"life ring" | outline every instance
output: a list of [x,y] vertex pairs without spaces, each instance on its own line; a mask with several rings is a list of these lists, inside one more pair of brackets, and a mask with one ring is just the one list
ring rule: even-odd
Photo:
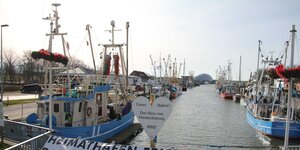
[[92,109],[93,108],[89,107],[87,109],[87,116],[90,116],[92,113]]
[[277,114],[277,112],[272,112],[272,114],[271,112],[272,116],[276,116]]

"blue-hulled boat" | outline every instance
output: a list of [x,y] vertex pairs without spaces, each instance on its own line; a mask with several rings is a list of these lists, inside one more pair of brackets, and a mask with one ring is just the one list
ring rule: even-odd
[[[54,64],[64,70],[70,71],[67,66],[68,62],[68,57],[56,53],[52,53],[52,39],[57,35],[62,37],[62,41],[64,42],[63,36],[67,33],[59,33],[60,26],[58,22],[59,18],[57,8],[61,4],[52,4],[54,15],[44,18],[44,19],[52,21],[50,25],[51,30],[49,41],[49,50],[42,50],[38,52],[33,52],[34,59],[43,59],[48,61],[48,73],[46,81],[48,86],[45,86],[44,93],[41,93],[40,100],[37,101],[37,112],[29,115],[26,119],[27,123],[41,126],[48,127],[52,130],[54,135],[71,138],[80,138],[88,140],[104,141],[121,132],[132,125],[134,120],[134,115],[131,109],[131,100],[134,96],[126,91],[127,87],[120,81],[119,72],[119,58],[123,44],[103,44],[105,50],[102,53],[103,62],[100,71],[91,74],[84,76],[74,76],[71,78],[68,73],[68,77],[64,76],[60,78],[65,83],[66,87],[62,87],[61,94],[54,94],[52,80],[54,77],[52,74],[52,65]],[[114,78],[112,79],[111,77],[110,73],[111,55],[108,51],[113,49],[120,50],[120,53],[114,52],[113,54],[114,68]],[[111,80],[116,80],[117,85],[110,85]],[[63,46],[64,54],[66,54],[65,49]],[[112,20],[112,25],[114,29],[114,23]],[[123,63],[121,67],[126,68]],[[72,84],[72,89],[70,84],[76,82],[76,84]],[[63,66],[58,63],[63,63]],[[58,80],[56,80],[55,85]]]
[[[261,72],[260,77],[258,79],[259,71],[258,67],[257,74],[257,81],[254,87],[251,95],[248,101],[246,116],[247,121],[254,129],[263,134],[274,137],[280,138],[284,138],[286,143],[288,143],[288,139],[300,139],[300,97],[297,93],[295,85],[290,77],[300,77],[297,75],[294,76],[290,74],[288,78],[278,74],[277,78],[275,78],[268,73],[269,70],[275,70],[273,69],[267,69],[263,68]],[[261,61],[264,63],[264,67],[268,66],[272,67],[277,66],[281,66],[281,61],[279,58],[275,59],[271,56],[270,59],[266,58],[267,59]],[[278,79],[278,75],[281,78]],[[287,80],[291,80],[288,83]],[[260,46],[259,51],[260,53]]]
[[[285,136],[285,134],[286,120],[282,119],[277,120],[273,120],[270,118],[261,118],[255,117],[253,113],[251,111],[247,110],[247,120],[250,125],[259,132],[266,135],[279,138],[284,138]],[[293,139],[297,139],[300,138],[300,123],[297,121],[291,121],[290,123],[289,138]]]
[[[52,97],[52,104],[53,108],[52,117],[52,126],[55,135],[64,137],[77,138],[82,138],[90,140],[100,141],[104,141],[109,138],[119,133],[132,125],[134,120],[134,115],[131,109],[131,103],[128,101],[126,105],[108,104],[108,93],[111,89],[111,85],[101,85],[96,87],[95,87],[93,92],[86,96],[74,97],[58,96]],[[41,100],[37,102],[38,106],[37,113],[33,113],[28,116],[26,121],[31,124],[40,125],[40,126],[49,127],[49,97],[41,97]],[[118,109],[123,110],[118,112]]]

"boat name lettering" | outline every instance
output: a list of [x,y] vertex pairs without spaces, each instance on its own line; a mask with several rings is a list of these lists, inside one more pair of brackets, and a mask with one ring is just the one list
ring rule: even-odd
[[163,116],[163,113],[156,113],[157,115],[162,116]]
[[[122,145],[118,144],[106,143],[91,141],[79,139],[69,138],[65,138],[57,136],[51,135],[53,136],[50,136],[45,144],[41,150],[49,150],[54,149],[63,150],[67,149],[82,150],[113,150],[117,149],[124,150],[152,150],[152,148],[144,147],[140,147],[129,145]],[[147,127],[156,129],[155,128],[157,127],[154,125],[148,125]],[[164,149],[158,148],[155,149],[159,150],[163,150]]]
[[146,115],[146,112],[140,111],[140,114],[145,115]]
[[156,129],[156,125],[147,125],[147,128],[150,129]]
[[157,107],[169,107],[169,104],[157,104]]
[[165,121],[165,118],[161,117],[153,116],[138,116],[138,119],[142,119],[151,120],[158,120]]
[[150,115],[156,115],[156,113],[154,112],[149,112],[149,110],[147,114]]
[[144,104],[136,103],[136,106],[146,106],[146,104]]

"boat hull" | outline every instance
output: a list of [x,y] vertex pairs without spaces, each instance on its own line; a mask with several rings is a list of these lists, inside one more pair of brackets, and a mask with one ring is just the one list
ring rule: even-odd
[[236,94],[232,93],[223,93],[222,91],[221,96],[222,98],[227,99],[233,99],[233,96]]
[[[247,121],[254,129],[263,134],[266,135],[279,138],[284,138],[285,136],[285,130],[286,122],[284,121],[268,121],[256,118],[253,115],[248,109],[247,112]],[[299,139],[300,137],[300,123],[291,122],[290,125],[289,139]]]
[[80,138],[88,140],[97,141],[102,142],[108,139],[121,132],[132,125],[134,120],[134,115],[132,111],[127,114],[121,117],[120,121],[116,119],[111,121],[105,122],[105,123],[92,126],[78,127],[53,127],[54,131],[55,131],[54,134],[58,136],[72,138]]

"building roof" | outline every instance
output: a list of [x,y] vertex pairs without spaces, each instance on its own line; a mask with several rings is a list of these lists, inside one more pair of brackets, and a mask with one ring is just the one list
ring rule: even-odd
[[75,66],[75,67],[68,70],[63,71],[58,73],[58,75],[66,75],[69,71],[69,75],[83,75],[90,74],[94,73],[94,70],[81,66]]
[[137,70],[133,71],[133,72],[129,74],[131,75],[140,77],[145,78],[149,78],[149,76],[145,73],[141,71],[135,71]]

